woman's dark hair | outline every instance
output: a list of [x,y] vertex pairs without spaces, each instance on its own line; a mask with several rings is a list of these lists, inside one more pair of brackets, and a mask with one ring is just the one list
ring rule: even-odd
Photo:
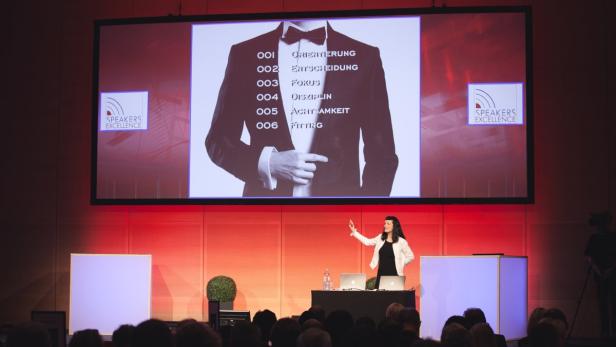
[[[388,216],[384,219],[392,221],[393,226],[392,235],[392,239],[393,243],[399,242],[398,241],[399,237],[406,239],[402,230],[401,224],[400,223],[397,217],[393,216]],[[387,232],[386,234],[384,230],[381,236],[382,241],[387,239]]]

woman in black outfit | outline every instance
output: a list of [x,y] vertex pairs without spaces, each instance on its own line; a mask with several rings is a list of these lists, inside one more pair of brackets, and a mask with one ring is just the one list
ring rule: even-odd
[[405,238],[399,220],[394,216],[387,216],[385,219],[383,232],[372,239],[364,236],[356,229],[352,220],[349,220],[349,227],[351,231],[351,236],[355,237],[363,244],[367,246],[375,246],[372,260],[370,266],[373,270],[378,265],[376,288],[379,288],[380,280],[381,276],[404,276],[404,266],[409,263],[414,259],[414,255]]

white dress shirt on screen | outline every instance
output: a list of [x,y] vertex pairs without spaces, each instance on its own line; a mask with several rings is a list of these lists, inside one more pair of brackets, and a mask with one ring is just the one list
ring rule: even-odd
[[[298,152],[308,153],[312,145],[318,117],[318,112],[300,112],[304,110],[316,110],[320,108],[321,99],[317,97],[301,98],[308,95],[322,95],[326,75],[326,71],[293,71],[293,66],[321,66],[326,65],[327,40],[321,46],[306,39],[301,39],[294,43],[287,43],[280,39],[278,46],[278,63],[279,69],[278,76],[281,93],[282,102],[289,130],[294,147]],[[263,149],[258,162],[258,169],[259,175],[266,188],[273,190],[277,185],[277,179],[271,175],[269,164],[272,151],[277,151],[274,147],[267,146]],[[290,22],[284,22],[283,37],[291,25],[301,31],[309,31],[323,27],[327,30],[326,21],[312,21],[304,23],[301,28]],[[296,184],[293,188],[293,197],[310,197],[311,182],[307,184]],[[300,85],[300,83],[293,83],[294,80],[301,81],[319,81],[310,86]],[[302,53],[314,53],[309,57],[304,57]]]

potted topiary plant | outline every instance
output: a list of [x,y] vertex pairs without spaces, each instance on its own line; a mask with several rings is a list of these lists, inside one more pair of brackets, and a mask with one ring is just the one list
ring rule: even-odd
[[233,279],[229,277],[220,275],[212,278],[207,282],[206,292],[208,300],[216,300],[220,302],[220,309],[229,310],[233,310],[233,302],[236,296],[237,290],[236,285]]

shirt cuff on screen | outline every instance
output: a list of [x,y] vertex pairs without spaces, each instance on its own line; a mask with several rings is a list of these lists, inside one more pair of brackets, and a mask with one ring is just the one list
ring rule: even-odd
[[258,161],[258,173],[259,177],[263,184],[263,187],[267,189],[272,190],[276,189],[277,185],[277,179],[271,175],[270,167],[270,163],[271,153],[277,150],[271,146],[265,146],[262,151]]

